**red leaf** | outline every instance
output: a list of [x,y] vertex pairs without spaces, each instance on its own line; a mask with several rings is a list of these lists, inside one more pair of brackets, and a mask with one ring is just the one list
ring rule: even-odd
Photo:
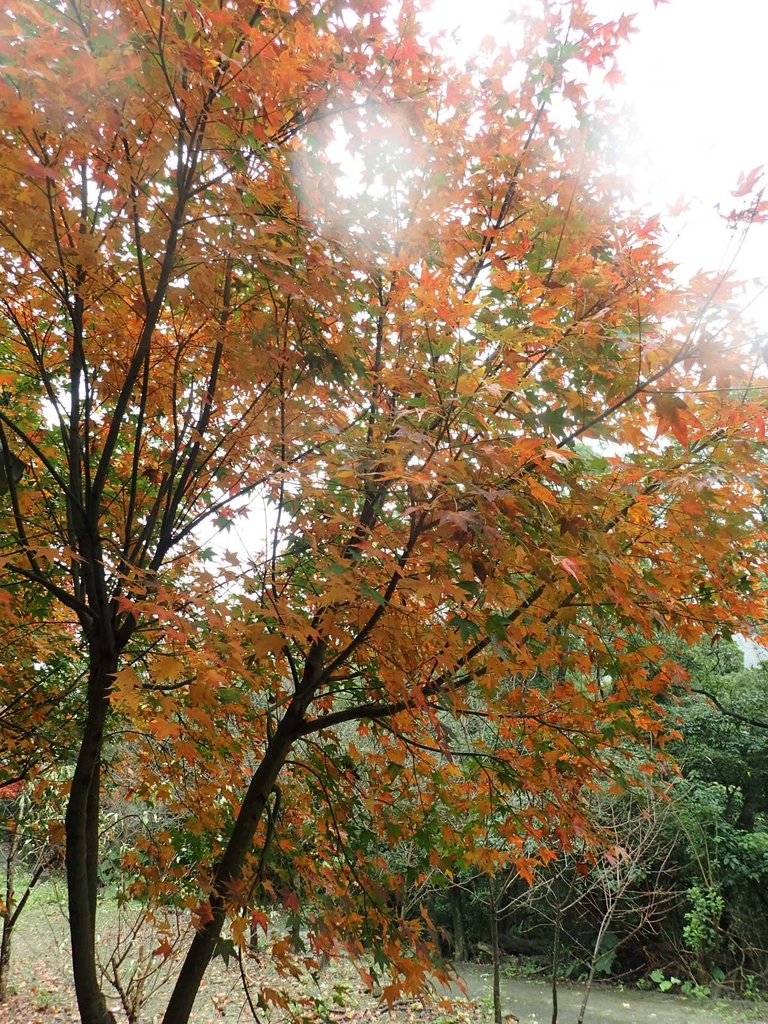
[[763,174],[766,165],[761,165],[756,167],[747,174],[740,173],[736,190],[731,193],[734,197],[742,197],[748,195],[754,190]]
[[153,952],[153,956],[159,956],[166,960],[173,954],[173,948],[167,938],[163,938],[157,948]]
[[264,912],[257,910],[252,910],[250,916],[251,926],[255,929],[260,927],[266,935],[268,928],[268,918]]
[[559,559],[558,563],[563,570],[579,582],[583,579],[583,575],[580,570],[578,562],[569,557],[563,557]]

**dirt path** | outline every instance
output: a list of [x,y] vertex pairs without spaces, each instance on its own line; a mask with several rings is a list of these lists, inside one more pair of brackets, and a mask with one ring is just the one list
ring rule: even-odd
[[[700,1024],[768,1024],[768,1008],[719,1000],[704,1000],[631,989],[596,988],[591,993],[585,1017],[585,1024]],[[517,1017],[521,1024],[551,1024],[552,1014],[551,988],[545,981],[506,977],[502,982],[503,1012]],[[463,964],[458,967],[471,998],[485,1003],[491,991],[491,971],[472,964]],[[575,1024],[583,995],[583,986],[562,983],[558,988],[559,1024]]]

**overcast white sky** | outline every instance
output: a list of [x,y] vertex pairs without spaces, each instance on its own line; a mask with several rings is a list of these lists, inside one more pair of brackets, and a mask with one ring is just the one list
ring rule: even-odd
[[[654,8],[653,0],[592,0],[591,9],[605,20],[636,11],[637,30],[624,50],[621,62],[626,82],[614,95],[628,106],[635,120],[634,146],[624,157],[637,184],[638,197],[662,215],[683,195],[690,205],[685,214],[665,221],[675,239],[670,254],[690,272],[702,268],[715,270],[729,262],[735,238],[718,214],[717,203],[727,212],[738,202],[731,196],[740,174],[768,162],[768,59],[768,0],[671,0]],[[471,52],[486,35],[504,38],[504,21],[521,0],[434,0],[429,24],[455,32],[461,47]],[[753,228],[736,265],[741,278],[768,278],[768,227]],[[762,328],[768,331],[768,297],[762,297],[750,309]],[[750,296],[756,296],[760,286],[750,286]]]

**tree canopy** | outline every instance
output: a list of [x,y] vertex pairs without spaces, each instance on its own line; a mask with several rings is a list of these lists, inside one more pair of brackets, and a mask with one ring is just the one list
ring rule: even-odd
[[[587,791],[600,778],[628,775],[630,745],[648,773],[663,735],[657,700],[681,674],[657,639],[669,631],[689,641],[762,619],[760,507],[765,408],[755,384],[756,350],[724,280],[703,274],[682,287],[663,253],[658,221],[635,212],[613,167],[600,81],[611,76],[630,20],[600,23],[579,0],[520,19],[520,40],[458,71],[419,30],[418,3],[177,0],[16,2],[0,11],[0,320],[0,448],[0,612],[6,651],[0,682],[0,717],[8,779],[44,772],[53,757],[69,765],[64,826],[75,983],[83,1024],[109,1022],[95,967],[100,801],[112,792],[163,809],[198,845],[190,867],[167,832],[136,856],[146,898],[190,908],[197,928],[165,1015],[165,1024],[187,1022],[201,978],[227,927],[239,945],[281,799],[280,856],[345,912],[313,923],[317,948],[344,941],[360,949],[363,912],[373,914],[395,992],[424,978],[426,922],[388,929],[386,861],[370,845],[411,836],[517,866],[524,876],[589,827]],[[239,521],[259,541],[249,558],[207,538]],[[505,805],[502,847],[484,851],[483,809]],[[336,188],[340,139],[360,175],[353,190]]]

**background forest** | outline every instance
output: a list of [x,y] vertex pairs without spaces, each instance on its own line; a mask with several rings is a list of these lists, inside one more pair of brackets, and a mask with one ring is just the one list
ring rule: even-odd
[[480,954],[492,955],[491,915],[497,916],[500,950],[550,970],[554,951],[562,978],[587,977],[591,969],[599,977],[645,982],[664,991],[757,993],[766,980],[766,879],[768,851],[765,816],[768,745],[764,715],[768,678],[763,668],[744,669],[742,653],[733,642],[676,652],[690,674],[693,691],[668,700],[669,725],[679,733],[668,752],[680,773],[672,771],[664,784],[628,794],[604,793],[597,797],[594,816],[607,835],[607,848],[594,863],[573,851],[527,884],[514,874],[491,882],[480,876],[452,879],[429,900],[433,915],[450,937],[450,950],[460,958]]

